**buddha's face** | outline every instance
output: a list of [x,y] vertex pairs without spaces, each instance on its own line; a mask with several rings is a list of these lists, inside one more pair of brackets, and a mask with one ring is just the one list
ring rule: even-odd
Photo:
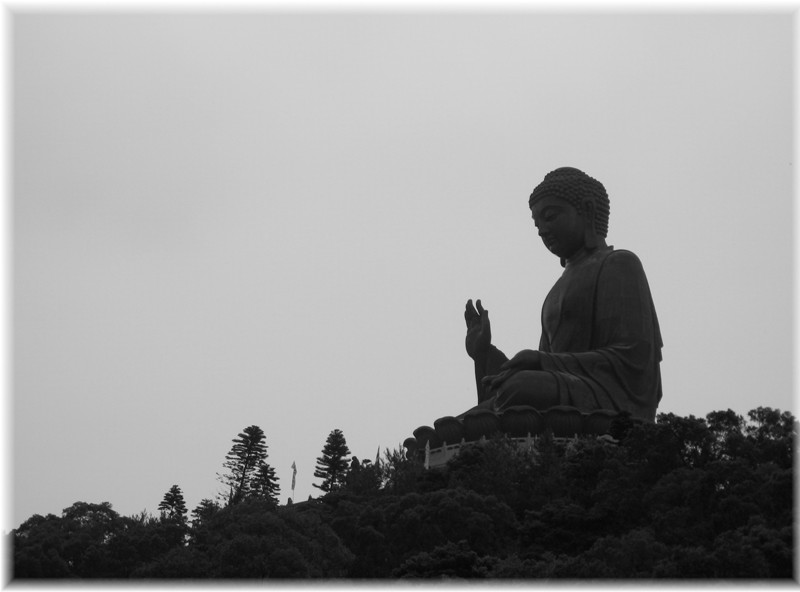
[[546,196],[539,200],[531,207],[532,217],[544,244],[552,253],[565,260],[569,259],[585,246],[585,218],[567,201],[558,197]]

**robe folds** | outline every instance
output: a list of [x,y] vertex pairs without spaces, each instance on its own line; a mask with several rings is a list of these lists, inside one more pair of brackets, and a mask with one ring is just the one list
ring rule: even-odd
[[556,379],[560,404],[573,406],[583,410],[606,409],[630,412],[633,417],[653,421],[662,395],[660,369],[662,341],[658,322],[649,287],[641,262],[633,252],[604,247],[588,253],[579,260],[567,262],[564,271],[547,296],[542,308],[542,334],[539,346],[542,370],[551,374]]

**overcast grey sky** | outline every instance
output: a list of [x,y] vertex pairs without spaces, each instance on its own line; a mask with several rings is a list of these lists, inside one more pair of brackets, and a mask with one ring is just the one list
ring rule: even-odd
[[541,302],[562,269],[540,243],[526,207],[529,193],[548,171],[576,165],[604,183],[612,201],[608,243],[638,253],[648,276],[664,338],[662,412],[699,416],[728,407],[743,415],[759,405],[792,410],[793,18],[789,13],[550,13],[530,11],[371,13],[366,10],[195,14],[35,11],[12,14],[13,196],[12,341],[13,513],[2,526],[12,528],[33,514],[59,513],[75,501],[110,502],[122,515],[154,510],[172,484],[181,486],[190,509],[222,490],[215,478],[236,434],[251,423],[263,427],[284,500],[291,494],[291,463],[298,463],[296,500],[318,495],[313,467],[331,429],[342,429],[354,456],[373,459],[378,449],[397,447],[415,428],[472,406],[475,397],[471,363],[464,351],[463,306],[468,298],[481,298],[492,315],[494,342],[508,354],[539,344]]

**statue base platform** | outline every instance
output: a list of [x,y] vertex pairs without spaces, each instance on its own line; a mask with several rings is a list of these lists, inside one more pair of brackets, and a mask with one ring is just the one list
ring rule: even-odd
[[458,417],[446,416],[436,420],[433,427],[421,426],[413,431],[414,435],[403,442],[407,457],[424,459],[426,468],[442,467],[466,444],[497,436],[506,436],[524,446],[532,446],[537,436],[549,431],[555,439],[568,439],[586,435],[602,437],[609,434],[612,421],[619,415],[618,411],[601,409],[585,411],[569,406],[556,406],[543,411],[527,406],[513,406],[499,412],[483,408],[473,409]]

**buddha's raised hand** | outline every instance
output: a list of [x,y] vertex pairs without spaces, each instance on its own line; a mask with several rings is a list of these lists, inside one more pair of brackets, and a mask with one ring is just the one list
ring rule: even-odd
[[485,354],[488,350],[491,343],[491,329],[488,315],[488,311],[483,308],[480,299],[476,300],[477,311],[471,299],[466,303],[465,314],[465,319],[467,327],[467,332],[465,342],[467,352],[470,357],[474,359],[479,355]]

